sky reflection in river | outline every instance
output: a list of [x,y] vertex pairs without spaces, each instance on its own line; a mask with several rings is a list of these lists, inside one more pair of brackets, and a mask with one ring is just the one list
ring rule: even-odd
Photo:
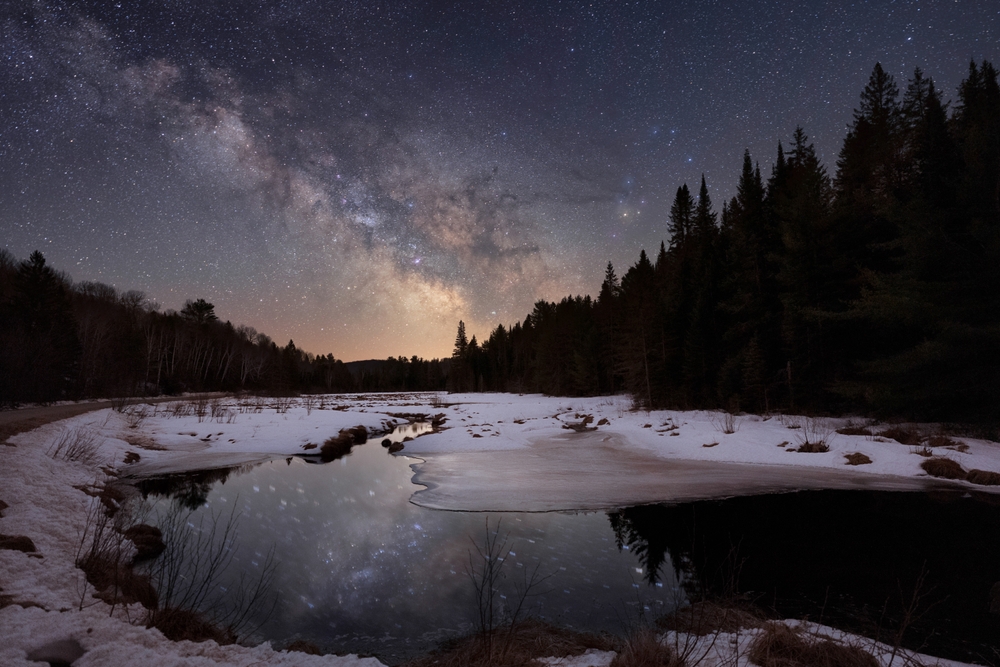
[[490,514],[432,511],[410,504],[412,459],[389,456],[376,438],[336,462],[318,466],[296,458],[268,463],[216,485],[192,519],[196,525],[200,515],[228,516],[234,505],[240,517],[237,551],[231,576],[258,571],[271,545],[275,549],[277,606],[258,634],[280,646],[292,637],[307,639],[329,650],[375,653],[389,660],[432,648],[440,640],[471,629],[476,610],[469,575],[470,552],[483,542],[487,525],[509,535],[510,557],[505,567],[508,585],[519,582],[537,566],[541,575],[552,575],[536,589],[544,594],[530,599],[535,616],[579,629],[616,631],[642,611],[658,615],[671,608],[678,596],[669,562],[662,569],[659,583],[649,586],[640,561],[627,549],[619,551],[606,513],[570,514],[552,513]]

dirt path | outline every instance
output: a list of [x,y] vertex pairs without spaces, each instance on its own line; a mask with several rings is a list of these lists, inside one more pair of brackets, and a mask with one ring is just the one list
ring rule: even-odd
[[[113,407],[113,400],[102,400],[98,401],[26,408],[0,412],[0,443],[5,443],[11,436],[24,432],[29,431],[51,422],[69,418],[87,412]],[[191,395],[180,397],[161,397],[136,400],[137,403],[161,403],[175,401],[193,400],[203,396],[209,398],[220,397],[226,395],[220,392],[200,395]]]
[[798,466],[728,463],[670,459],[629,449],[614,437],[601,433],[581,433],[536,440],[530,447],[515,450],[418,455],[425,462],[415,465],[414,482],[428,487],[413,494],[412,503],[434,509],[474,511],[524,511],[595,510],[659,502],[674,503],[703,499],[818,489],[926,490],[946,484],[932,480]]

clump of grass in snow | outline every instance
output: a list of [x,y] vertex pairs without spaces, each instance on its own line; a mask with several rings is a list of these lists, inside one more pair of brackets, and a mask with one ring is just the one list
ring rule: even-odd
[[807,418],[802,424],[796,435],[796,439],[799,445],[796,451],[807,453],[824,453],[829,451],[829,442],[833,435],[833,431],[826,422],[818,419]]
[[857,452],[844,455],[847,460],[847,465],[859,465],[872,464],[872,459],[863,453]]
[[510,667],[538,664],[533,659],[552,656],[572,656],[581,655],[589,649],[609,651],[614,649],[614,640],[611,636],[583,633],[554,626],[536,619],[528,619],[517,623],[512,636],[512,640],[503,655],[487,653],[479,633],[445,643],[440,649],[406,664],[406,667]]
[[610,664],[613,667],[681,667],[685,664],[669,645],[662,642],[653,629],[648,627],[644,627],[632,633],[626,638],[617,654]]
[[914,446],[920,444],[922,438],[920,433],[915,430],[897,426],[881,431],[878,436],[895,440],[901,444]]
[[967,480],[972,483],[981,485],[1000,486],[1000,473],[976,469],[968,471]]
[[931,476],[948,479],[967,479],[967,472],[954,460],[942,457],[933,457],[926,460],[921,464],[921,468]]
[[879,667],[879,663],[874,656],[857,646],[848,645],[833,641],[829,638],[812,636],[780,623],[772,623],[751,644],[748,655],[750,662],[763,667]]

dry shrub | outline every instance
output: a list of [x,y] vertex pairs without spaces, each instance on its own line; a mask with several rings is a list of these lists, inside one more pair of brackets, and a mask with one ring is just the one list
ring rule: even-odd
[[977,469],[973,469],[968,472],[966,479],[972,483],[981,485],[1000,486],[1000,473]]
[[963,444],[944,435],[933,435],[926,439],[925,445],[929,447],[957,447]]
[[611,663],[611,667],[681,667],[683,663],[669,645],[661,642],[655,631],[648,627],[642,627],[628,636],[615,657]]
[[407,663],[406,667],[510,667],[534,664],[533,659],[542,657],[582,655],[587,649],[614,650],[614,640],[607,636],[584,633],[557,627],[535,619],[527,619],[513,627],[512,641],[503,655],[495,652],[490,656],[479,633],[448,642],[434,652]]
[[926,460],[921,464],[921,468],[931,476],[948,479],[966,479],[967,475],[966,471],[954,460],[942,457],[934,457]]
[[202,614],[190,610],[174,608],[165,608],[151,611],[147,617],[147,628],[155,627],[163,633],[165,637],[173,641],[182,641],[186,640],[194,642],[213,640],[221,645],[232,644],[236,642],[237,638],[230,630],[221,628],[207,620]]
[[14,535],[6,535],[0,534],[0,550],[10,550],[19,551],[27,553],[35,553],[37,550],[32,540],[28,536]]
[[86,464],[93,462],[96,458],[100,443],[96,435],[88,430],[77,429],[65,432],[61,437],[54,442],[48,453],[53,459],[68,461],[75,461]]
[[847,460],[847,465],[859,465],[872,464],[872,459],[863,453],[857,452],[844,455]]
[[841,644],[825,638],[817,638],[808,639],[800,632],[783,624],[773,623],[751,643],[748,656],[751,662],[762,667],[879,667],[879,662],[872,655],[858,647]]
[[344,430],[337,435],[326,440],[320,449],[320,454],[323,461],[328,462],[339,459],[349,454],[355,443],[354,437],[349,431]]
[[836,433],[844,435],[855,436],[862,436],[871,437],[873,434],[873,429],[869,426],[865,426],[849,423],[848,425],[838,429],[836,429]]
[[918,445],[921,441],[921,435],[917,431],[901,427],[892,427],[880,432],[879,436],[892,439],[904,445]]
[[823,440],[818,442],[804,442],[794,451],[805,453],[824,453],[829,452],[829,447]]

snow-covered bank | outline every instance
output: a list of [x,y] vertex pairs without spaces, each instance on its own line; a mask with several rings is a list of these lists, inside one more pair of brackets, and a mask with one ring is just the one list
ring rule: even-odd
[[[142,616],[139,607],[111,607],[97,600],[74,564],[89,510],[98,500],[87,493],[108,475],[135,476],[238,464],[308,452],[345,428],[362,426],[376,434],[416,413],[446,416],[445,430],[407,443],[404,452],[426,458],[419,468],[419,477],[436,485],[416,498],[436,493],[464,510],[491,488],[507,494],[514,487],[527,509],[565,508],[600,499],[600,506],[633,504],[639,489],[645,502],[669,499],[668,490],[686,485],[693,494],[726,495],[770,490],[779,476],[784,487],[916,488],[931,482],[921,468],[921,447],[832,432],[848,421],[739,417],[730,425],[716,413],[631,412],[626,398],[569,399],[505,395],[416,395],[396,394],[288,400],[227,399],[211,402],[137,406],[124,413],[102,410],[48,425],[11,438],[11,446],[0,446],[0,500],[8,505],[0,519],[0,534],[30,537],[38,552],[0,551],[0,665],[31,665],[27,655],[56,641],[74,640],[85,653],[73,665],[244,665],[248,664],[379,665],[375,659],[320,657],[275,651],[269,646],[247,647],[167,641],[160,633],[130,622]],[[1000,471],[1000,445],[958,437],[955,444],[935,448],[934,454],[954,459],[966,469]],[[77,434],[88,434],[90,446],[68,461],[54,446]],[[825,436],[830,452],[809,454],[790,451],[804,439]],[[845,454],[864,453],[873,463],[847,467]],[[967,489],[996,490],[964,482],[951,482]],[[661,478],[671,470],[680,471],[668,485]],[[576,432],[567,425],[598,430]]]
[[[424,458],[425,463],[416,467],[416,481],[429,487],[414,496],[413,502],[438,509],[536,511],[604,508],[655,502],[676,502],[707,498],[808,489],[918,490],[956,485],[985,492],[999,492],[1000,488],[930,477],[921,467],[928,454],[957,461],[964,469],[1000,472],[1000,444],[968,438],[952,438],[946,446],[905,445],[877,434],[889,426],[875,426],[870,435],[841,435],[836,429],[861,425],[861,420],[752,415],[732,416],[717,412],[631,411],[628,398],[612,397],[575,399],[501,394],[448,395],[453,405],[441,410],[449,416],[449,430],[408,443],[406,453]],[[830,451],[809,453],[797,451],[804,443],[822,444]],[[849,466],[848,455],[863,454],[871,463]],[[910,427],[929,436],[938,432],[933,426]]]

